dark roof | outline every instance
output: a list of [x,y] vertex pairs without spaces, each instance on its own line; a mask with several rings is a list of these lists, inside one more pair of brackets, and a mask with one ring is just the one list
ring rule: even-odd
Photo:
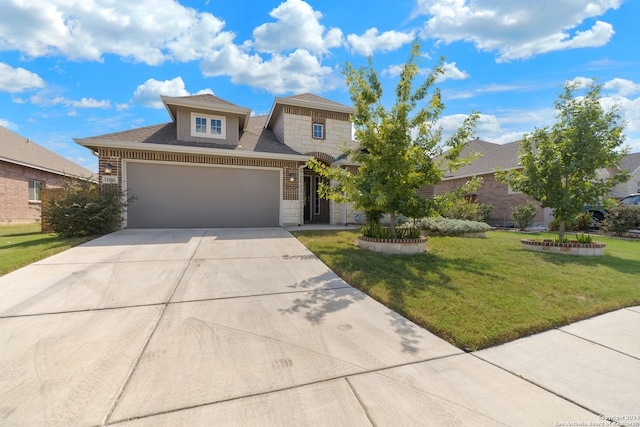
[[[231,151],[253,152],[298,155],[302,154],[287,146],[278,142],[272,131],[264,128],[267,116],[250,117],[246,130],[242,132],[237,146],[233,145],[216,143],[203,143],[177,140],[176,124],[172,122],[114,133],[81,139],[82,145],[91,146],[91,141],[119,141],[133,143],[165,144],[175,146],[185,146],[224,149]],[[146,148],[141,145],[140,149]]]
[[94,176],[93,172],[17,134],[1,126],[0,127],[0,159],[9,162],[19,164],[37,169],[59,174],[88,179]]

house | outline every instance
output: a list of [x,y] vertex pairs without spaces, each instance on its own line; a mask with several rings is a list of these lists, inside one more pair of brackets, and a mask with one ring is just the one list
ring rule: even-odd
[[[474,160],[468,165],[445,175],[441,183],[435,186],[432,191],[432,195],[440,195],[454,190],[475,176],[481,177],[484,181],[475,194],[469,196],[476,202],[494,205],[492,214],[488,222],[495,226],[512,226],[511,213],[513,208],[531,201],[539,207],[539,203],[519,192],[514,191],[507,185],[495,179],[495,171],[499,169],[506,170],[519,168],[519,140],[502,145],[476,139],[471,141],[461,154],[463,158],[472,151],[482,154],[479,158]],[[632,173],[632,178],[626,183],[620,184],[610,192],[609,197],[619,198],[629,194],[637,192],[640,185],[640,152],[626,156],[621,162],[620,168],[628,170]],[[537,215],[532,221],[533,225],[546,225],[553,219],[551,208],[539,209]],[[600,174],[607,175],[610,171],[602,170]]]
[[0,224],[39,222],[41,218],[41,202],[40,191],[44,188],[61,188],[67,178],[89,179],[94,175],[91,171],[5,128],[0,125]]
[[344,147],[352,144],[350,118],[354,111],[348,106],[311,94],[303,94],[275,99],[268,115],[252,116],[251,109],[239,106],[211,94],[181,97],[160,96],[172,121],[163,124],[75,140],[79,144],[94,151],[99,158],[100,181],[104,185],[116,185],[135,198],[128,208],[123,226],[135,228],[172,227],[246,227],[291,226],[314,223],[341,224],[354,222],[357,214],[349,205],[321,199],[316,191],[323,179],[306,166],[312,157],[332,166],[351,167],[341,155]]

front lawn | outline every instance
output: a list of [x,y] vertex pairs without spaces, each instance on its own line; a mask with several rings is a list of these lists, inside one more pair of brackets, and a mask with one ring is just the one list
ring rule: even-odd
[[491,346],[620,308],[640,304],[640,241],[610,238],[598,236],[593,240],[606,243],[605,257],[582,257],[525,251],[520,248],[519,240],[524,237],[551,238],[557,235],[542,233],[524,235],[511,232],[488,232],[486,240],[449,237],[428,237],[428,254],[409,256],[380,254],[358,249],[356,231],[300,231],[293,234],[348,283],[460,348],[475,350]]
[[59,237],[55,234],[45,234],[41,233],[41,227],[39,223],[33,223],[31,224],[0,226],[0,276],[22,267],[73,247],[92,239],[94,237],[63,238]]

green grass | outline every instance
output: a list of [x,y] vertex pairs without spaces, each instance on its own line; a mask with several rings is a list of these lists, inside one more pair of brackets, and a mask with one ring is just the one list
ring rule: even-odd
[[61,238],[54,234],[45,234],[41,233],[40,224],[36,223],[31,224],[0,226],[0,276],[1,276],[32,263],[91,240],[94,237]]
[[[348,283],[460,348],[475,350],[502,343],[620,308],[640,304],[640,241],[598,237],[593,240],[607,244],[604,257],[582,257],[521,250],[519,242],[523,235],[509,232],[487,232],[487,239],[471,239],[451,237],[429,237],[427,254],[410,256],[381,254],[359,249],[356,242],[358,233],[354,231],[301,231],[293,234]],[[537,233],[525,237],[549,238],[553,234]]]

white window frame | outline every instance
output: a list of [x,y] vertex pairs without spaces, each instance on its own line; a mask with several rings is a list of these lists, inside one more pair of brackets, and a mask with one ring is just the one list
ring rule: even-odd
[[[218,116],[199,113],[191,112],[191,137],[199,137],[219,139],[226,139],[226,117],[222,116]],[[211,125],[212,120],[219,120],[221,123],[221,133],[213,133]],[[197,126],[196,125],[197,119],[202,119],[206,120],[205,128],[205,132],[197,132],[196,130]]]
[[[324,124],[315,122],[313,122],[312,127],[312,135],[313,139],[324,139],[324,134],[325,130],[324,128]],[[320,131],[320,136],[316,136],[316,127],[318,127]]]
[[[41,202],[41,191],[43,187],[43,182],[38,180],[29,180],[28,185],[28,189],[29,193],[28,196],[29,202]],[[32,183],[36,183],[40,185],[38,186],[32,185]],[[37,197],[32,197],[32,195]]]

